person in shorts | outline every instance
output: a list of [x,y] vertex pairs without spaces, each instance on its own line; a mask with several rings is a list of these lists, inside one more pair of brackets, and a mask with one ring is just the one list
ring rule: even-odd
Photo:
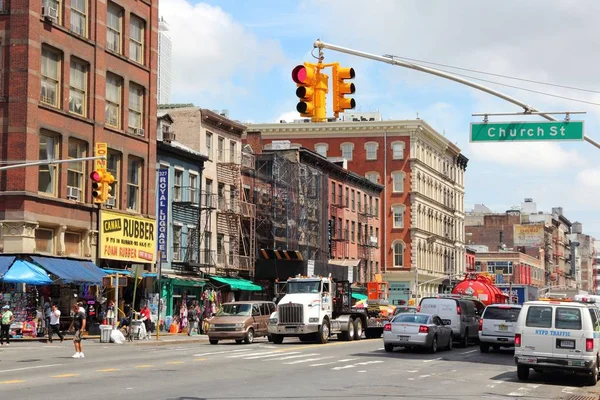
[[69,331],[73,331],[75,328],[75,332],[73,340],[75,349],[75,354],[71,357],[76,358],[85,358],[82,349],[82,336],[86,326],[86,317],[85,312],[82,312],[79,305],[75,302],[72,307],[73,316]]

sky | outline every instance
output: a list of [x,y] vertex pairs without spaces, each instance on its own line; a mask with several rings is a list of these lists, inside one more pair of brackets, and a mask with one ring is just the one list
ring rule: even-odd
[[[581,0],[575,4],[569,0],[506,0],[494,2],[475,0],[329,0],[224,0],[220,1],[160,0],[160,13],[169,24],[172,43],[172,103],[191,103],[209,109],[228,110],[230,118],[246,123],[290,121],[300,117],[295,111],[297,100],[290,72],[298,64],[315,61],[311,53],[315,39],[377,55],[389,54],[442,65],[437,68],[493,82],[476,81],[520,100],[542,111],[585,111],[583,115],[572,115],[571,120],[584,120],[586,135],[600,142],[600,59],[597,17],[600,13],[600,1]],[[533,198],[540,211],[550,212],[552,207],[562,206],[567,219],[583,223],[583,232],[600,239],[600,150],[585,141],[565,142],[469,143],[470,122],[482,122],[473,113],[523,112],[521,108],[472,88],[427,74],[325,49],[325,62],[336,62],[356,69],[356,111],[379,111],[385,120],[422,119],[459,146],[470,161],[467,168],[465,206],[468,212],[476,204],[484,204],[495,212],[503,212],[519,205],[526,198]],[[538,121],[538,116],[513,116],[509,117],[491,117],[490,121]],[[531,91],[548,93],[563,98],[553,97]],[[487,72],[485,74],[450,67]],[[522,80],[506,79],[499,74]],[[565,115],[554,115],[563,120]]]

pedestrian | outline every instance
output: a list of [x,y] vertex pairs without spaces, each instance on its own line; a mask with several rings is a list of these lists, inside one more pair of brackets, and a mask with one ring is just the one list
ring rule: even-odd
[[44,328],[46,332],[46,334],[50,335],[50,330],[51,310],[51,300],[49,297],[46,302],[45,302],[43,306],[44,308]]
[[115,318],[115,312],[114,301],[110,300],[108,304],[106,315],[107,320],[107,324],[111,326],[114,326]]
[[195,303],[195,301],[193,301],[188,310],[188,322],[189,320],[188,336],[191,336],[194,330],[197,330],[197,320],[196,322],[197,317],[197,313]]
[[52,344],[54,332],[58,335],[62,344],[64,337],[60,331],[60,319],[61,313],[57,306],[56,302],[51,308],[49,328],[49,342]]
[[73,316],[69,331],[75,330],[75,332],[73,340],[75,349],[75,354],[71,357],[76,358],[85,358],[82,350],[82,338],[83,332],[86,326],[86,317],[85,313],[80,310],[80,306],[75,302],[72,307]]
[[10,326],[14,320],[14,316],[10,309],[10,305],[5,305],[2,309],[2,314],[0,326],[0,345],[4,345],[3,339],[6,338],[6,345],[9,346],[9,340],[10,336],[9,332],[10,330]]
[[146,338],[150,340],[151,328],[151,315],[150,310],[147,303],[146,302],[140,312],[140,316],[145,328],[146,334]]

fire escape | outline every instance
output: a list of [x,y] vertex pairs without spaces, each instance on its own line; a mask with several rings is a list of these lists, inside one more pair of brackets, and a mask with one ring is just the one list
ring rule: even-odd
[[343,196],[341,190],[337,197],[334,197],[330,206],[330,217],[332,221],[333,228],[333,232],[331,240],[331,258],[348,258],[348,251],[349,237],[348,226],[344,231],[343,226],[343,211],[345,207],[343,200]]
[[358,226],[359,226],[357,239],[358,249],[358,257],[364,261],[364,271],[366,276],[365,281],[373,281],[375,271],[371,271],[371,262],[373,249],[378,247],[377,240],[372,238],[369,234],[369,227],[372,227],[374,222],[373,219],[375,216],[374,211],[367,203],[362,206],[359,203],[358,208]]
[[244,172],[255,168],[255,155],[244,152],[237,152],[233,149],[228,152],[224,150],[220,152],[217,162],[217,178],[219,186],[217,197],[217,233],[224,236],[224,241],[228,242],[227,255],[224,243],[218,245],[216,269],[217,274],[227,274],[236,276],[240,274],[253,277],[255,270],[255,256],[256,208],[247,198],[248,194],[243,189],[242,177]]

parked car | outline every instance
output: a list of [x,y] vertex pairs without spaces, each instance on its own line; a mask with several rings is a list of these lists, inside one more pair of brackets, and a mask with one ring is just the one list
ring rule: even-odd
[[514,334],[515,326],[519,316],[522,306],[514,304],[493,304],[486,307],[479,322],[479,329],[480,351],[486,354],[489,350],[490,346],[497,350],[501,347],[510,347],[514,346]]
[[268,301],[242,301],[238,302],[224,303],[215,317],[211,319],[208,331],[209,343],[216,344],[221,340],[229,339],[234,340],[238,343],[244,342],[249,344],[253,342],[256,337],[268,336],[268,324],[270,315],[277,309],[275,303]]
[[446,349],[451,350],[453,345],[452,336],[452,330],[450,326],[446,325],[438,315],[421,313],[403,313],[393,318],[393,320],[385,325],[383,337],[384,347],[387,352],[392,352],[395,347],[415,348],[417,347],[429,349],[433,353],[437,352],[438,346]]
[[418,308],[413,306],[397,306],[394,312],[393,316],[399,315],[399,314],[403,313],[418,312]]
[[459,340],[461,347],[468,347],[468,340],[478,341],[478,333],[479,315],[475,306],[476,301],[471,299],[465,299],[458,297],[441,295],[434,297],[425,297],[421,300],[419,308],[420,312],[427,313],[436,314],[447,324],[452,328],[453,338]]

